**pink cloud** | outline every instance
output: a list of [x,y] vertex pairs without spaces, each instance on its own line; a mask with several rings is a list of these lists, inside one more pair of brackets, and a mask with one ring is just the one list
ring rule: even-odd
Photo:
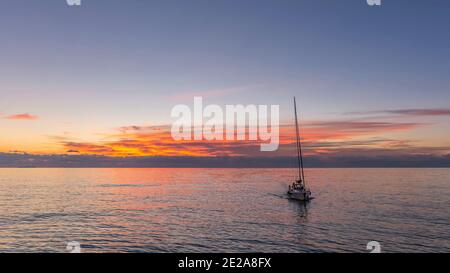
[[39,117],[35,115],[33,115],[26,113],[22,113],[24,114],[18,114],[7,116],[6,119],[13,120],[37,120]]
[[429,109],[406,109],[388,110],[378,111],[348,112],[344,114],[349,115],[362,115],[383,114],[393,114],[397,115],[414,116],[446,116],[450,115],[450,108],[431,108]]
[[201,90],[185,92],[172,95],[168,96],[169,100],[174,101],[182,101],[191,100],[196,96],[209,97],[207,98],[216,97],[214,98],[220,97],[224,97],[229,95],[243,92],[249,89],[252,89],[258,87],[258,85],[249,85],[247,86],[241,86],[219,89],[205,90]]

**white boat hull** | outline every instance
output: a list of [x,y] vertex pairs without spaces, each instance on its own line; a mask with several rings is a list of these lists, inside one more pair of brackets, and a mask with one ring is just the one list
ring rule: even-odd
[[288,194],[289,198],[292,199],[302,201],[308,201],[314,198],[310,195],[310,194],[306,192],[294,191],[289,191]]

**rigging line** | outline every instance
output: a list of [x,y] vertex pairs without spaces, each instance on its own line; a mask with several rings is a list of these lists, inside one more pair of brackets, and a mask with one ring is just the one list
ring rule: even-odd
[[298,123],[297,108],[296,103],[296,99],[294,96],[294,104],[295,116],[296,132],[296,136],[297,154],[298,168],[299,178],[302,182],[304,180],[303,169],[303,163],[302,156],[300,139],[300,135]]

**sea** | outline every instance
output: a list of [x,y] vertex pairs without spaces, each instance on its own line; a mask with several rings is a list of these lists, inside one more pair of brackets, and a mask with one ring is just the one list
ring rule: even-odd
[[450,169],[428,168],[330,168],[305,170],[305,180],[315,198],[309,204],[287,199],[287,186],[295,180],[296,169],[202,169],[158,168],[120,169],[66,169],[0,169],[0,252],[73,252],[73,245],[78,244],[80,252],[144,252],[148,253],[173,252],[229,252],[233,253],[262,252],[293,253],[322,252],[369,252],[368,243],[375,241],[381,252],[450,252]]

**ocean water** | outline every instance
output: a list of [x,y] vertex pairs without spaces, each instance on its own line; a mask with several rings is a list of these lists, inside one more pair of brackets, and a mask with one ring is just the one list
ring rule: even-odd
[[379,241],[382,252],[450,252],[450,169],[306,169],[307,182],[316,198],[307,205],[287,199],[285,193],[288,184],[292,182],[295,171],[291,169],[0,169],[0,252],[67,252],[67,242],[79,241],[83,252],[368,252],[365,247],[369,241]]

